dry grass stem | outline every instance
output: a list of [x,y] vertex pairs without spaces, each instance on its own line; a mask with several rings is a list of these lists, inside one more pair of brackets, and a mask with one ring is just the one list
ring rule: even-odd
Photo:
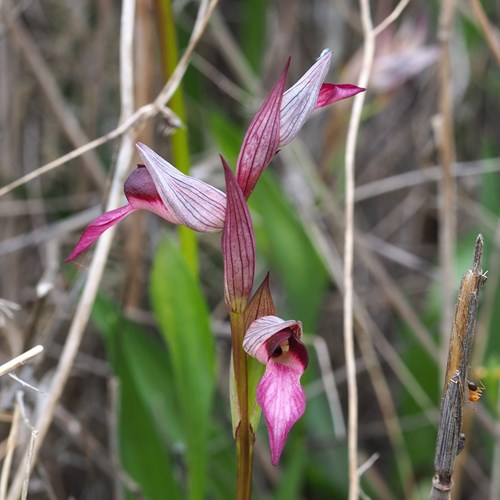
[[[440,51],[439,72],[439,117],[436,135],[441,166],[443,170],[443,176],[439,185],[439,214],[440,224],[439,251],[441,268],[442,296],[443,305],[442,309],[441,328],[442,335],[441,366],[443,366],[447,355],[446,347],[453,316],[453,273],[455,257],[456,221],[456,189],[453,171],[455,159],[455,150],[453,124],[452,95],[452,84],[450,46],[452,24],[455,7],[455,0],[444,0],[441,4],[438,35]],[[448,376],[445,380],[449,380]]]
[[328,353],[328,347],[324,339],[318,336],[313,336],[311,342],[316,352],[325,394],[327,399],[333,424],[335,437],[340,441],[345,439],[346,435],[346,430],[345,421],[341,405],[330,357]]
[[7,447],[6,454],[4,459],[0,481],[0,499],[5,499],[6,497],[8,481],[15,449],[17,444],[20,416],[20,409],[18,404],[16,403],[14,407],[14,410],[12,418],[11,426],[7,442]]
[[19,408],[21,417],[24,423],[30,432],[30,439],[27,452],[24,459],[24,467],[22,463],[20,469],[22,481],[21,499],[25,500],[27,497],[32,466],[34,462],[35,448],[38,435],[38,431],[31,423],[27,415],[25,406],[24,405],[24,395],[23,391],[17,391],[16,396],[16,403]]
[[482,6],[480,0],[470,0],[474,13],[478,21],[485,36],[487,42],[498,64],[500,65],[500,43],[494,30],[490,24]]
[[373,33],[376,38],[379,34],[383,31],[391,24],[397,20],[409,3],[410,0],[400,0],[400,1],[393,10],[379,25],[374,28]]
[[[345,228],[344,263],[344,303],[343,307],[344,321],[344,341],[348,389],[348,449],[349,471],[349,500],[357,500],[359,496],[359,477],[357,473],[358,463],[358,394],[356,376],[353,327],[353,255],[354,223],[354,187],[355,155],[357,139],[365,96],[364,92],[355,97],[347,134],[345,160]],[[360,0],[362,26],[363,26],[364,43],[362,67],[357,86],[367,87],[373,61],[375,49],[375,39],[368,0]]]
[[485,280],[485,276],[481,269],[481,261],[483,249],[483,240],[480,234],[476,241],[474,252],[472,269],[464,274],[461,284],[456,307],[455,316],[450,338],[445,379],[444,395],[441,405],[441,416],[436,443],[435,472],[430,498],[432,500],[439,500],[450,497],[456,456],[459,450],[460,434],[462,426],[462,409],[467,391],[467,375],[475,332],[479,301],[479,292]]
[[38,345],[25,352],[0,366],[0,377],[19,367],[36,356],[43,352],[43,346]]
[[[378,196],[391,193],[398,190],[405,189],[427,183],[439,181],[443,180],[443,169],[439,166],[433,166],[420,170],[412,171],[399,174],[357,186],[355,190],[355,201],[360,202]],[[500,171],[500,158],[491,158],[477,161],[463,162],[458,162],[454,163],[452,173],[453,177],[472,176],[478,176],[487,173]]]

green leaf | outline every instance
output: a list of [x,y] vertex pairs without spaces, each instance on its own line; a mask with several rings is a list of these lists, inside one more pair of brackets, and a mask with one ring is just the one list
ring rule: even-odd
[[[167,368],[165,353],[139,327],[123,318],[116,306],[100,296],[96,301],[93,311],[93,319],[101,331],[105,340],[109,359],[115,375],[119,379],[118,424],[118,436],[121,459],[124,468],[148,499],[163,499],[166,491],[173,500],[182,498],[180,488],[175,476],[167,447],[168,442],[166,429],[173,431],[176,419],[168,409],[174,406],[168,390],[170,375]],[[166,390],[160,386],[163,381]],[[154,398],[157,404],[150,404]],[[140,378],[136,375],[143,370]]]
[[151,298],[154,311],[162,334],[168,346],[174,375],[173,382],[187,447],[186,454],[188,473],[188,488],[189,498],[204,498],[206,492],[208,463],[209,459],[208,448],[210,417],[215,381],[215,361],[213,336],[210,327],[209,314],[198,284],[191,274],[179,249],[169,237],[165,237],[159,246],[154,260],[151,278]]

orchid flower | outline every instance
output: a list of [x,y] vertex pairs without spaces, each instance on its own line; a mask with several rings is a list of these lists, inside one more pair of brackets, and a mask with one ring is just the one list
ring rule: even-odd
[[301,341],[302,331],[301,322],[292,320],[286,321],[275,316],[263,316],[253,322],[246,333],[243,343],[244,350],[251,356],[266,365],[266,370],[257,387],[257,400],[263,411],[268,429],[272,464],[277,465],[286,441],[287,436],[294,423],[304,414],[306,403],[305,394],[300,384],[300,379],[308,364],[308,356],[307,349]]
[[[125,206],[107,212],[96,219],[86,228],[74,249],[66,261],[71,261],[92,245],[103,232],[136,210],[148,210],[175,224],[181,224],[200,232],[220,231],[224,227],[226,198],[224,193],[212,186],[182,173],[144,144],[138,143],[137,148],[144,163],[129,176],[123,188],[128,202]],[[353,85],[323,84],[329,68],[332,53],[328,48],[295,85],[285,92],[286,79],[289,63],[252,121],[245,136],[237,162],[236,179],[246,200],[250,196],[260,176],[280,147],[289,143],[298,133],[315,108],[319,108],[352,96],[365,90]]]

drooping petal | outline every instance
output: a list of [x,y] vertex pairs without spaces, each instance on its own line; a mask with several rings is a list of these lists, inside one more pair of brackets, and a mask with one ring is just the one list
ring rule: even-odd
[[280,112],[290,60],[289,59],[278,80],[250,124],[245,135],[237,162],[236,177],[246,199],[250,196],[262,172],[277,152],[280,140]]
[[300,384],[300,378],[304,370],[299,362],[288,365],[281,364],[271,359],[267,365],[266,371],[257,388],[257,400],[263,411],[267,426],[271,451],[271,460],[273,465],[277,465],[290,430],[295,423],[305,412],[306,402],[305,394]]
[[77,257],[92,245],[102,233],[131,213],[136,210],[129,204],[105,213],[89,224],[81,236],[78,242],[69,256],[67,257],[66,262],[69,262]]
[[163,203],[147,170],[143,165],[138,165],[138,168],[133,171],[125,182],[124,187],[125,195],[129,203],[122,207],[107,212],[97,218],[86,228],[72,252],[65,261],[68,262],[74,259],[91,246],[103,232],[115,224],[134,211],[142,209],[147,210],[156,214],[168,221],[177,224],[181,223],[179,219],[171,212],[167,208]]
[[197,179],[186,175],[178,170],[147,146],[138,142],[136,145],[167,211],[171,213],[181,224],[200,232],[213,232],[221,230],[224,224],[226,198],[225,194],[216,188]]
[[315,109],[321,87],[329,69],[332,53],[329,49],[325,49],[317,61],[303,76],[297,83],[284,93],[281,107],[280,130],[280,146],[288,144],[299,132],[306,121]]
[[273,465],[277,464],[284,446],[288,434],[292,426],[303,414],[305,410],[306,398],[300,383],[300,379],[308,363],[308,357],[307,350],[300,339],[302,332],[300,321],[285,321],[274,316],[264,316],[254,321],[248,330],[244,338],[243,347],[246,352],[266,365],[266,371],[257,388],[257,400],[263,411],[268,429],[272,461]]
[[334,103],[344,99],[352,97],[357,94],[366,90],[366,89],[350,84],[338,84],[324,83],[321,87],[315,107],[317,109]]
[[222,251],[224,263],[224,294],[226,303],[230,311],[243,313],[253,286],[255,267],[255,242],[252,222],[243,193],[226,161],[221,156],[226,182],[226,197],[227,203],[226,218],[222,235]]

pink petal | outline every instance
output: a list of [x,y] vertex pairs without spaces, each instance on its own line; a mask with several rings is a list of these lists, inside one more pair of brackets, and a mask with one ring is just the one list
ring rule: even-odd
[[85,230],[81,236],[76,246],[66,260],[66,262],[69,262],[78,256],[94,243],[101,234],[106,230],[121,220],[129,214],[137,209],[128,204],[124,206],[105,213],[93,221]]
[[280,112],[290,60],[289,59],[278,80],[250,124],[244,138],[237,163],[236,177],[246,199],[250,196],[262,172],[277,152],[280,139]]
[[336,84],[325,83],[321,87],[315,107],[320,108],[347,98],[349,98],[357,94],[366,90],[366,89],[350,84]]
[[277,465],[286,441],[289,432],[294,423],[305,413],[306,401],[305,394],[300,384],[300,379],[304,369],[300,361],[286,365],[276,362],[271,359],[267,365],[266,371],[257,388],[257,400],[263,411],[267,425],[271,452],[271,460],[273,465]]
[[214,187],[199,180],[182,173],[144,144],[138,143],[136,145],[167,211],[180,223],[197,231],[204,232],[214,232],[222,229],[224,223],[226,200],[225,194]]
[[306,121],[315,109],[321,86],[324,81],[329,68],[332,52],[327,49],[322,54],[315,64],[311,67],[295,85],[284,93],[281,107],[280,130],[280,146],[288,144],[299,132]]
[[222,251],[224,263],[224,290],[225,300],[230,311],[237,312],[243,312],[251,292],[253,285],[255,266],[255,242],[252,222],[243,193],[226,161],[221,156],[226,182],[226,198],[227,202],[226,213],[226,219],[222,235]]

